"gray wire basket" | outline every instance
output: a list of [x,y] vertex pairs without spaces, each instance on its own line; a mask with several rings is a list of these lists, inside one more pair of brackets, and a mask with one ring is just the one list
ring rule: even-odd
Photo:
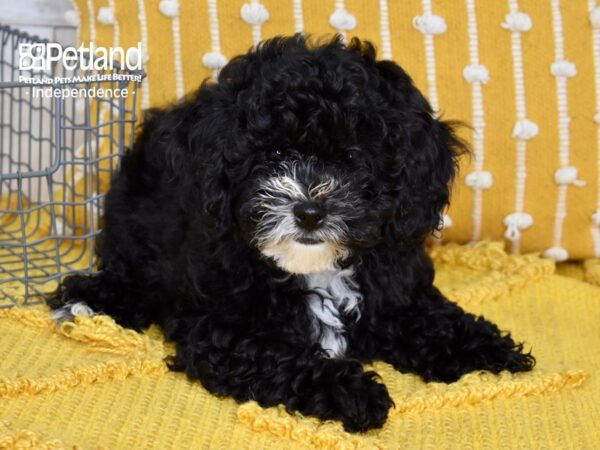
[[[55,289],[59,280],[68,273],[94,270],[94,240],[100,230],[104,193],[127,145],[132,141],[136,119],[136,97],[139,80],[127,79],[104,81],[68,80],[73,77],[100,75],[106,72],[77,69],[68,70],[56,62],[47,70],[19,71],[19,44],[45,43],[45,41],[0,24],[0,308],[39,302],[44,295]],[[44,96],[40,88],[88,90],[109,89],[127,89],[129,95],[120,98],[91,96]],[[38,79],[59,77],[67,79],[39,87],[18,79],[20,75]],[[137,75],[142,73],[118,69],[117,73]]]

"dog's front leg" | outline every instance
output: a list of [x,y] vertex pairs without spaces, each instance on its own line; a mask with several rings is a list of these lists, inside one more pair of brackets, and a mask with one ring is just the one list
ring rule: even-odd
[[206,314],[202,316],[171,321],[166,328],[167,336],[177,342],[177,350],[173,369],[185,371],[190,378],[200,380],[204,387],[214,394],[233,397],[239,401],[253,400],[266,407],[284,403],[288,411],[317,417],[324,420],[340,420],[347,431],[360,431],[380,427],[385,421],[392,402],[385,386],[377,381],[376,373],[363,371],[361,364],[355,361],[325,358],[319,346],[311,343],[305,336],[299,337],[296,330],[292,330],[289,324],[262,322],[259,328],[247,317]]
[[464,374],[478,370],[485,370],[497,373],[503,370],[514,372],[531,370],[535,361],[531,355],[523,352],[523,345],[514,341],[509,334],[502,333],[496,325],[484,319],[465,312],[457,305],[444,298],[440,292],[433,286],[420,292],[412,298],[398,302],[388,301],[379,309],[366,313],[353,331],[350,340],[350,353],[363,360],[379,359],[391,363],[398,371],[416,373],[428,381],[453,382]]

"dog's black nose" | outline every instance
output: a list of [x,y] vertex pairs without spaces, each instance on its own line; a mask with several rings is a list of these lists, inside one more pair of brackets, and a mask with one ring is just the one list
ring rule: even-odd
[[306,202],[304,203],[300,203],[294,206],[293,211],[296,218],[296,222],[298,226],[306,230],[313,230],[317,228],[322,224],[326,214],[324,208],[315,202]]

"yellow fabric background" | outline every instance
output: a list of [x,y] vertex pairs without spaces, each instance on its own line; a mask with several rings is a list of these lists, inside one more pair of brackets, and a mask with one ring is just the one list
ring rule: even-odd
[[[522,234],[521,252],[542,251],[551,246],[557,194],[553,176],[559,166],[556,82],[549,69],[555,58],[550,1],[519,0],[519,10],[528,13],[533,23],[532,30],[521,33],[527,117],[539,125],[539,135],[527,142],[527,175],[523,210],[533,215],[534,225]],[[483,86],[485,169],[491,171],[494,179],[492,188],[483,192],[482,239],[503,239],[505,228],[501,220],[514,209],[516,167],[515,163],[516,141],[510,136],[515,122],[515,93],[510,32],[500,26],[509,10],[508,1],[478,0],[476,6],[480,63],[486,66],[490,74],[490,81]],[[568,187],[567,214],[564,223],[562,246],[568,250],[570,258],[594,257],[591,229],[591,214],[596,210],[598,169],[597,126],[593,121],[595,110],[595,93],[592,51],[592,28],[589,21],[588,1],[562,0],[559,5],[563,21],[565,58],[576,63],[577,75],[567,81],[570,128],[570,164],[579,169],[579,178],[587,182],[586,187]],[[447,32],[434,37],[438,95],[442,117],[471,122],[471,86],[463,78],[462,71],[469,61],[466,5],[463,1],[433,0],[433,13],[444,18],[448,27]],[[144,0],[147,19],[149,60],[145,68],[149,76],[151,105],[164,105],[176,99],[173,53],[172,19],[160,13],[158,0]],[[387,0],[393,58],[407,69],[420,89],[427,94],[424,41],[423,35],[412,26],[412,17],[423,14],[422,0]],[[212,71],[202,65],[202,55],[211,51],[208,1],[181,1],[179,6],[182,64],[186,92],[196,89],[202,80],[212,75]],[[244,0],[217,0],[221,52],[229,59],[252,46],[251,27],[239,17]],[[455,187],[450,215],[455,225],[444,233],[445,239],[466,242],[472,238],[472,190],[464,185],[464,177],[472,168],[466,159]],[[347,34],[371,40],[381,49],[379,1],[345,0],[345,8],[357,18],[357,26]],[[96,21],[98,8],[108,6],[108,0],[74,0],[81,17],[80,40],[90,41],[90,19],[94,20],[97,45],[111,46],[114,27]],[[292,0],[263,0],[270,17],[261,27],[262,38],[294,32]],[[115,0],[115,16],[120,26],[120,46],[134,46],[141,39],[137,0]],[[336,7],[334,0],[303,0],[304,31],[317,35],[336,32],[327,20]],[[472,130],[464,129],[460,133],[471,141]]]
[[361,435],[345,433],[339,423],[319,421],[285,413],[279,408],[262,409],[252,402],[240,405],[231,399],[219,399],[205,391],[198,382],[188,382],[183,374],[168,372],[162,357],[172,352],[172,347],[163,345],[160,333],[154,328],[142,335],[118,327],[108,317],[80,318],[57,329],[44,307],[0,309],[0,449],[140,449],[144,448],[229,450],[260,449],[475,449],[600,449],[600,382],[597,376],[600,366],[598,323],[600,319],[600,288],[555,274],[552,262],[532,256],[507,256],[498,244],[483,244],[473,248],[447,246],[431,251],[437,270],[436,283],[446,294],[469,310],[487,317],[533,348],[538,364],[532,373],[493,375],[475,372],[452,384],[424,383],[413,375],[400,374],[384,363],[375,364],[396,403],[384,428]]

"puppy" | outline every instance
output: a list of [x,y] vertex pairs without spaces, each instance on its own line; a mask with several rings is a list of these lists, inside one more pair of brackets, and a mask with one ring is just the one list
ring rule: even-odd
[[376,373],[364,371],[361,363],[382,359],[401,372],[415,373],[427,381],[453,382],[469,371],[530,371],[534,358],[492,323],[467,313],[446,298],[433,286],[434,270],[423,248],[425,238],[438,228],[462,146],[448,123],[437,120],[425,98],[399,66],[390,61],[377,61],[373,45],[355,39],[347,46],[338,38],[311,46],[303,36],[270,39],[224,66],[216,83],[206,82],[189,99],[168,109],[149,112],[134,146],[126,155],[106,197],[103,230],[97,243],[98,273],[67,277],[48,301],[60,319],[77,310],[88,309],[110,315],[123,326],[139,330],[157,322],[177,348],[171,367],[199,380],[209,392],[243,401],[254,400],[266,407],[281,404],[305,415],[341,421],[348,432],[381,427],[393,402]]

